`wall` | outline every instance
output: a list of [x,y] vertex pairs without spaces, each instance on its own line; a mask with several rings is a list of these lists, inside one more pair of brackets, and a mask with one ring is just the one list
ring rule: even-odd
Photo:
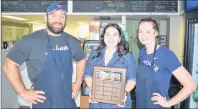
[[[1,98],[2,96],[2,108],[18,108],[19,104],[18,106],[17,94],[11,86],[6,77],[5,72],[4,74],[3,69],[1,69],[1,73],[2,75],[1,80],[2,78],[1,82],[2,94]],[[19,38],[25,34],[28,34],[29,32],[29,25],[21,25],[17,26],[17,23],[13,24],[12,24],[8,22],[2,22],[2,41],[15,41]],[[8,52],[9,52],[10,49],[1,49],[1,61],[2,65],[1,63],[1,68],[3,68],[3,65]]]
[[[3,69],[2,69],[1,70],[1,74],[2,78],[1,76],[2,82],[1,80],[2,84],[1,82],[2,87],[1,85],[2,91],[1,89],[2,94],[1,98],[2,108],[17,108],[18,106],[17,98],[17,94],[13,89],[9,83],[6,77],[4,71],[3,73]],[[2,52],[1,64],[2,63],[4,63],[5,59],[6,56],[9,50],[8,49],[4,49],[0,51]],[[1,67],[2,68],[2,65]]]
[[7,22],[3,22],[2,27],[2,41],[15,41],[17,40],[22,36],[29,33],[29,30],[30,26],[28,24],[22,25],[18,23],[18,26],[15,22],[15,24],[11,24]]
[[136,32],[137,34],[138,23],[139,25],[139,20],[127,20],[126,23],[126,30],[128,33],[130,38],[129,39],[129,49],[133,54],[134,57],[136,61],[137,66],[138,65],[138,61],[139,53],[140,49],[138,45],[139,43],[137,42],[140,42],[136,40],[138,40],[137,36]]
[[[182,16],[172,16],[170,17],[169,28],[168,27],[169,31],[169,49],[173,51],[176,55],[181,63],[183,64],[184,54],[184,46],[185,30],[185,20],[184,16],[180,15]],[[177,104],[175,108],[179,108],[180,106],[180,104]]]
[[[0,25],[0,27],[0,35],[2,32],[1,33],[2,30]],[[1,72],[0,81],[2,81],[1,78],[2,78],[2,74]],[[2,90],[0,86],[0,97],[1,95],[1,90]],[[0,40],[0,45],[2,42],[1,41],[1,37]],[[2,62],[0,62],[0,67],[2,64]],[[0,15],[0,22],[1,20],[1,14]],[[2,67],[0,68],[1,70],[2,72]],[[1,101],[0,103],[0,108],[1,106]],[[1,58],[1,54],[0,52],[0,56]],[[0,24],[1,26],[1,21]],[[0,2],[1,4],[1,0]],[[1,8],[0,11],[1,12]]]
[[34,23],[32,28],[33,30],[32,29],[33,32],[38,30],[43,29],[46,27],[46,24],[39,23],[35,23],[35,25]]
[[184,53],[184,45],[185,29],[185,20],[184,16],[171,16],[170,19],[170,23],[169,28],[170,32],[169,33],[169,49],[173,51],[179,59],[181,63],[183,63]]
[[[89,40],[89,24],[88,23],[80,24],[74,23],[70,23],[72,24],[66,24],[66,26],[64,30],[66,32],[72,35],[77,38],[82,37],[80,36],[85,36],[87,40],[88,38]],[[34,24],[33,25],[33,31],[34,31],[46,28],[46,24],[38,23]]]

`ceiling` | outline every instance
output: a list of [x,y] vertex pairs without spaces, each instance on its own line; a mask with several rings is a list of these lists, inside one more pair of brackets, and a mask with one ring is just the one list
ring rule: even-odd
[[[24,24],[30,22],[45,23],[44,19],[44,15],[11,15],[13,16],[27,19],[29,20],[17,20],[3,17],[5,15],[2,15],[2,23],[3,22],[11,22],[22,23]],[[70,24],[83,23],[81,22],[88,23],[91,21],[89,20],[93,20],[93,16],[84,16],[80,15],[82,16],[73,15],[73,16],[71,15],[67,17],[67,23]]]

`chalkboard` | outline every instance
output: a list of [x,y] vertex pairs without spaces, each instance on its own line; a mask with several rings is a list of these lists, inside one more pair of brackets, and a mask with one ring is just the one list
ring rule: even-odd
[[2,4],[1,7],[2,5],[1,11],[6,13],[19,12],[46,12],[48,6],[52,3],[56,2],[60,2],[62,4],[67,8],[68,1],[66,0],[2,0],[1,3]]
[[109,12],[113,13],[120,12],[170,12],[177,13],[178,11],[178,0],[154,0],[149,0],[145,1],[141,0],[95,0],[97,1],[91,0],[74,0],[73,3],[73,10],[74,14],[76,12],[82,13],[91,12],[98,12],[105,13]]

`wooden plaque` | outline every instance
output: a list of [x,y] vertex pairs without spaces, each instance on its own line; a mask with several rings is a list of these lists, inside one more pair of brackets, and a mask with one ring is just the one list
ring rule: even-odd
[[126,75],[126,69],[124,68],[116,68],[108,67],[98,66],[94,66],[93,80],[92,87],[92,99],[98,102],[100,102],[112,104],[119,104],[124,100],[125,94]]

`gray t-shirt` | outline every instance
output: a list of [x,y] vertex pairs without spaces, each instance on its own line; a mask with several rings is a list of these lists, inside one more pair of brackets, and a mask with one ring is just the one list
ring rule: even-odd
[[47,52],[48,38],[46,37],[49,37],[51,45],[53,50],[64,50],[67,44],[66,45],[66,41],[68,43],[72,53],[72,55],[75,61],[79,61],[83,59],[85,56],[85,55],[82,49],[78,40],[74,37],[64,32],[59,36],[57,37],[48,35],[46,31],[44,29],[40,30],[39,30],[32,33],[24,36],[19,40],[17,42],[14,47],[10,50],[7,56],[7,58],[8,58],[17,63],[20,65],[24,63],[26,60],[28,75],[31,81],[35,79],[39,74],[41,72],[42,68],[43,67]]

